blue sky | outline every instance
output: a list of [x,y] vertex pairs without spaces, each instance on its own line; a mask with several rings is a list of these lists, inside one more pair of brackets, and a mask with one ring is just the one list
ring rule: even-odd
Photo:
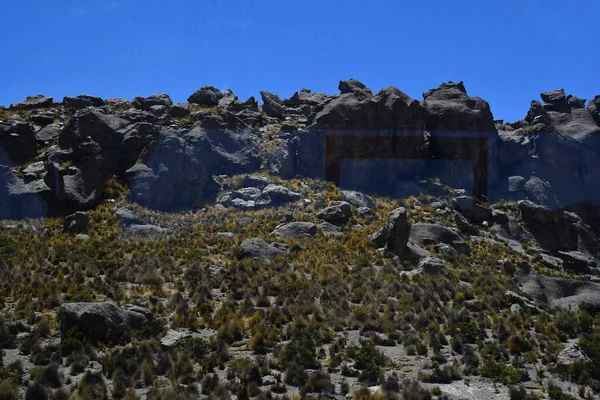
[[600,25],[600,2],[592,0],[424,0],[418,1],[378,0],[240,0],[236,1],[160,0],[1,0],[0,4],[2,61],[0,65],[0,104],[6,106],[29,95],[41,93],[61,100],[64,95],[91,94],[106,98],[167,93],[177,102],[185,102],[190,94],[201,86],[210,84],[222,89],[230,88],[243,100],[252,95],[260,99],[259,90],[271,91],[285,98],[304,87],[330,94],[338,93],[337,86],[340,79],[357,78],[376,91],[391,84],[420,101],[423,92],[445,81],[463,80],[469,94],[479,96],[489,101],[496,118],[510,120],[523,118],[532,99],[539,99],[539,92],[557,88],[587,99],[600,93],[598,29]]

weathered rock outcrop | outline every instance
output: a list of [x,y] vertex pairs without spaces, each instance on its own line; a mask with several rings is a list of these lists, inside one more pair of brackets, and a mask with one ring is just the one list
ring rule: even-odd
[[93,341],[120,343],[127,341],[131,334],[132,330],[139,329],[150,320],[152,315],[149,310],[138,307],[134,307],[129,309],[123,308],[119,308],[116,304],[109,302],[103,302],[101,303],[66,303],[61,306],[59,311],[60,329],[61,335],[63,339],[69,335],[69,332],[75,329],[75,337],[81,333]]

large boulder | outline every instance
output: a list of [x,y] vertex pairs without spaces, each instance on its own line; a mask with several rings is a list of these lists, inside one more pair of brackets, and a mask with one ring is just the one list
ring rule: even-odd
[[352,214],[352,209],[351,205],[347,202],[343,201],[321,210],[317,213],[317,217],[325,221],[335,225],[342,225],[346,223],[351,218]]
[[124,309],[111,302],[89,303],[82,302],[80,303],[65,303],[59,309],[60,331],[63,339],[69,336],[69,334],[83,334],[94,342],[106,342],[121,343],[127,341],[131,334],[132,330],[141,329],[149,320],[148,316],[152,314],[147,309],[142,313],[132,309]]
[[65,218],[63,230],[67,233],[74,234],[86,233],[89,227],[90,220],[88,214],[84,212],[77,212],[70,215]]
[[403,206],[395,209],[388,215],[387,234],[384,247],[386,252],[390,252],[394,254],[400,254],[406,246],[408,242],[411,229],[411,225],[408,221],[408,217],[406,209]]
[[11,110],[29,110],[34,109],[45,108],[50,107],[55,105],[53,98],[44,96],[40,94],[41,95],[29,96],[24,101],[11,104],[9,108]]
[[291,222],[278,225],[272,233],[272,234],[284,239],[292,239],[309,237],[313,237],[317,235],[318,231],[317,227],[315,224],[308,222]]
[[63,106],[68,109],[73,109],[78,110],[83,109],[87,107],[100,107],[105,104],[102,98],[86,95],[80,95],[76,97],[66,96],[63,99]]
[[218,106],[219,102],[223,97],[223,93],[218,89],[212,86],[204,86],[189,96],[188,101],[190,103],[196,104],[204,106]]
[[280,248],[268,243],[262,239],[258,238],[250,238],[252,239],[247,239],[242,242],[237,256],[241,259],[252,259],[271,260],[277,256],[285,254],[285,251]]
[[281,99],[275,94],[265,91],[260,92],[263,102],[263,110],[268,116],[281,119],[284,117],[284,107]]
[[417,223],[412,225],[409,238],[411,242],[423,245],[431,245],[446,244],[452,247],[460,253],[466,254],[470,253],[470,246],[461,238],[456,229],[446,227],[440,224],[422,223]]

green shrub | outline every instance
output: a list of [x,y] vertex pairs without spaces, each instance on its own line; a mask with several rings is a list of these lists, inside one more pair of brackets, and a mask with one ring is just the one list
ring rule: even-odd
[[14,382],[10,379],[6,379],[1,381],[0,382],[0,400],[17,400],[19,397],[19,393],[18,388]]
[[521,372],[516,368],[511,365],[507,364],[502,360],[495,360],[491,357],[487,356],[484,360],[481,370],[482,376],[491,378],[495,381],[505,384],[513,384],[521,381]]

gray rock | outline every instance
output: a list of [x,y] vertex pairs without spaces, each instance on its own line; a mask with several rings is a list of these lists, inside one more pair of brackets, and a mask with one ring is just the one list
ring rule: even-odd
[[262,191],[262,196],[270,198],[274,205],[279,205],[291,202],[300,200],[301,196],[300,194],[289,189],[281,185],[269,184]]
[[161,338],[161,345],[167,348],[173,348],[177,346],[184,339],[192,336],[190,332],[182,332],[171,329],[170,328],[166,335]]
[[182,118],[187,116],[191,114],[190,106],[186,104],[176,103],[171,108],[170,112],[172,117],[177,118]]
[[556,361],[556,366],[561,370],[567,371],[571,365],[577,363],[581,365],[587,365],[591,363],[591,359],[585,354],[578,343],[573,340],[565,345],[558,355]]
[[446,273],[446,269],[444,261],[438,258],[432,257],[427,257],[421,261],[418,266],[419,269],[422,269],[423,272],[430,275],[438,275]]
[[223,93],[218,89],[212,86],[204,86],[189,96],[188,101],[190,103],[206,106],[218,106],[219,102],[223,97]]
[[43,146],[48,142],[52,141],[60,136],[61,126],[58,124],[52,123],[47,125],[35,133],[35,138],[38,144]]
[[144,314],[134,311],[121,309],[116,304],[108,302],[100,303],[66,303],[61,306],[59,311],[60,329],[61,335],[64,340],[68,333],[73,327],[77,329],[93,341],[121,343],[129,339],[132,329],[139,329],[148,322],[148,318]]
[[282,102],[280,98],[276,95],[265,91],[260,92],[263,102],[263,110],[268,116],[276,118],[283,119],[284,115],[284,107]]
[[317,217],[330,223],[337,225],[342,225],[346,223],[351,218],[352,214],[352,208],[350,204],[346,202],[339,202],[339,203],[329,207],[324,208],[317,213]]
[[17,122],[13,123],[0,123],[0,165],[10,166],[17,165],[24,165],[36,156],[37,145],[37,141],[35,136],[33,127],[28,123]]
[[35,96],[28,96],[24,101],[11,104],[9,108],[11,110],[26,110],[50,107],[55,105],[53,98],[44,96],[40,94]]
[[74,234],[85,233],[88,229],[90,220],[88,214],[84,212],[77,212],[66,217],[64,222],[63,231],[67,233]]
[[239,219],[237,223],[238,225],[243,227],[248,225],[253,222],[253,218],[249,217],[243,217]]
[[139,219],[130,208],[124,207],[120,207],[114,210],[114,214],[117,221],[125,225],[129,225],[134,224],[140,225],[142,223]]
[[315,224],[308,222],[292,222],[278,225],[272,233],[273,234],[281,238],[288,239],[296,238],[313,237],[318,233],[317,227]]
[[325,234],[329,234],[335,236],[339,236],[343,235],[339,227],[328,222],[323,222],[319,224],[317,224],[317,227],[321,232]]
[[254,187],[263,190],[267,185],[271,184],[271,180],[267,176],[255,175],[249,175],[245,176],[242,183],[243,187]]
[[133,234],[144,236],[154,234],[163,234],[171,232],[168,228],[166,228],[151,224],[132,224],[127,227],[127,231]]
[[388,230],[387,226],[385,226],[372,233],[369,238],[375,244],[377,248],[382,248],[385,246],[387,239],[388,234]]
[[456,229],[449,228],[439,224],[422,223],[412,224],[410,232],[410,240],[418,244],[429,245],[438,245],[436,244],[444,243],[452,247],[462,254],[470,254],[470,246],[461,238]]
[[580,303],[585,302],[589,303],[600,309],[600,283],[596,283],[564,278],[557,278],[537,274],[531,271],[526,271],[520,270],[515,275],[515,280],[521,286],[521,291],[535,300],[547,303],[551,306],[566,309],[578,307]]
[[377,217],[376,213],[370,208],[366,207],[358,207],[356,211],[356,215],[361,218],[363,218],[369,221],[374,221]]
[[452,203],[455,209],[456,209],[468,219],[475,223],[480,224],[486,221],[491,221],[492,217],[492,212],[490,208],[481,205],[476,203],[475,200],[470,197],[466,196],[459,196],[452,199]]
[[239,259],[254,259],[271,260],[277,256],[285,254],[285,251],[273,245],[268,243],[262,239],[258,238],[251,238],[243,241],[240,246],[239,253]]
[[442,258],[450,260],[454,259],[459,256],[457,250],[446,244],[442,243],[437,245],[436,246],[435,244],[434,249]]
[[478,229],[469,222],[462,214],[458,212],[454,212],[454,219],[456,224],[457,224],[459,231],[465,234],[470,235],[475,235],[478,233]]
[[411,226],[408,220],[407,210],[403,207],[399,207],[390,212],[388,216],[387,234],[384,252],[389,252],[396,255],[402,252],[408,242],[411,229]]
[[561,209],[561,203],[555,195],[549,183],[533,175],[524,185],[524,189],[528,199],[535,203],[546,207],[552,210]]
[[362,207],[375,208],[375,202],[368,196],[361,192],[344,190],[340,192],[343,200],[357,207]]
[[509,221],[507,214],[499,210],[493,210],[492,213],[492,218],[495,223],[500,224],[507,224]]

